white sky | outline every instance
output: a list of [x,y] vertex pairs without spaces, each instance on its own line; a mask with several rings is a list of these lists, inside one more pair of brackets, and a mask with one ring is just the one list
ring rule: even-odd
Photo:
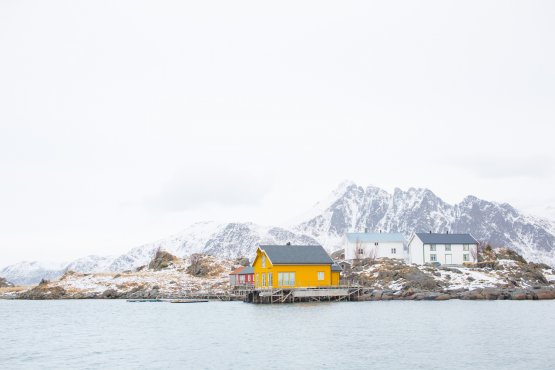
[[191,222],[208,219],[280,224],[296,217],[346,179],[386,188],[428,187],[448,202],[459,202],[467,194],[511,204],[527,212],[555,219],[555,3],[551,1],[394,1],[174,1],[3,1],[0,5],[0,266],[23,260],[64,260],[91,254],[114,254],[179,231]]

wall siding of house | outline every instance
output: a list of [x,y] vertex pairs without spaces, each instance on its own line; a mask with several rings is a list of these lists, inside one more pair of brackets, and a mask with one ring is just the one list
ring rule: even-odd
[[[421,264],[434,262],[438,262],[441,264],[446,264],[461,265],[467,262],[476,262],[473,256],[478,246],[474,244],[469,244],[469,251],[464,251],[464,244],[451,244],[451,251],[446,251],[446,244],[435,244],[435,251],[431,251],[431,244],[425,244],[415,235],[409,244],[409,262],[412,263]],[[436,255],[436,261],[432,261],[431,257],[432,253]],[[464,254],[468,254],[469,260],[464,262]],[[452,256],[449,259],[448,255]]]
[[[344,246],[345,250],[345,259],[350,260],[357,259],[356,251],[357,247],[363,249],[364,253],[357,258],[361,258],[368,258],[375,247],[377,253],[375,258],[382,258],[386,257],[388,258],[405,259],[404,247],[402,242],[379,242],[377,247],[374,242],[362,243],[355,243],[349,242],[345,237],[345,242]],[[392,247],[396,249],[396,254],[392,254],[391,251]]]
[[254,280],[254,274],[242,274],[238,275],[238,281],[239,279],[238,285],[252,285]]
[[409,252],[409,263],[421,265],[424,264],[423,243],[415,234],[410,241],[408,246]]
[[229,275],[230,281],[230,285],[233,286],[237,285],[237,275]]
[[338,286],[340,283],[340,272],[336,271],[332,271],[332,275],[331,284],[333,286]]

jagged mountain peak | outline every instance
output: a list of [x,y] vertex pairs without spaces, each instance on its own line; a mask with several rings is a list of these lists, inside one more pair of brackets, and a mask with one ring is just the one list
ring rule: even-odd
[[339,248],[342,235],[348,232],[369,230],[398,231],[402,232],[408,237],[414,232],[422,231],[445,232],[469,232],[480,240],[488,242],[495,246],[507,246],[515,249],[529,260],[540,261],[555,265],[555,227],[553,222],[525,215],[509,204],[492,202],[470,195],[457,204],[448,204],[429,189],[412,187],[406,190],[395,188],[391,194],[382,189],[368,186],[364,192],[358,185],[350,185],[350,190],[317,215],[300,224],[297,230],[313,236],[322,242],[328,250]]

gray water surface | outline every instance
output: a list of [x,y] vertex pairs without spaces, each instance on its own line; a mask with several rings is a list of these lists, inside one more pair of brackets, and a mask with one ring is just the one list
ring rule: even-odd
[[481,301],[411,302],[405,301],[267,305],[255,305],[238,302],[215,302],[191,304],[151,303],[128,303],[124,301],[93,300],[71,301],[0,301],[0,369],[142,369],[210,369],[214,368],[247,369],[311,369],[316,368],[359,369],[552,369],[555,365],[555,301]]

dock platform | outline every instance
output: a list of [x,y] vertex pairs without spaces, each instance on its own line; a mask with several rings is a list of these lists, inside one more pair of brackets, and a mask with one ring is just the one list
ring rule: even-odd
[[173,303],[200,303],[209,302],[208,299],[174,299],[176,300],[171,300],[168,302]]
[[305,288],[301,287],[293,288],[263,288],[253,289],[248,292],[246,292],[244,302],[252,303],[271,304],[302,302],[332,302],[357,300],[360,296],[368,293],[371,289],[360,286],[337,286],[335,287],[309,287]]

